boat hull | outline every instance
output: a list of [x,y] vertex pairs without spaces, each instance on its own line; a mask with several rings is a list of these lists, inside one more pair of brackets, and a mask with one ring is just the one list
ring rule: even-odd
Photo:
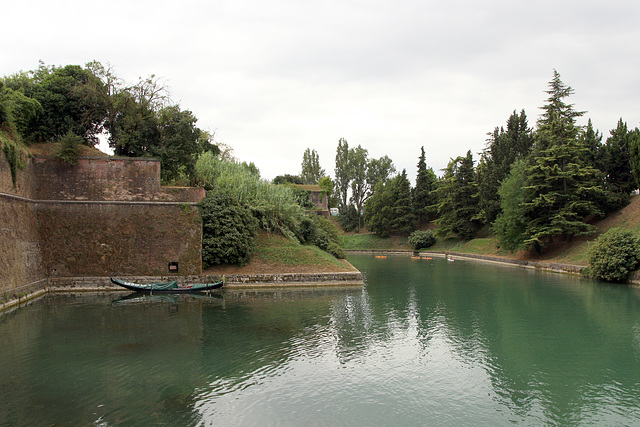
[[162,283],[140,284],[117,279],[111,278],[112,283],[116,284],[126,289],[133,291],[147,293],[171,293],[175,294],[192,293],[201,293],[222,288],[224,284],[224,281],[207,284],[198,284],[182,287],[177,285],[177,281],[174,281]]

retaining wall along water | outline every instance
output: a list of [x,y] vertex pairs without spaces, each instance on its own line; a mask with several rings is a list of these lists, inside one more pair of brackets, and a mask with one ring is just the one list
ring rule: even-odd
[[201,256],[202,234],[201,222],[196,204],[205,196],[205,190],[198,188],[176,188],[160,186],[160,162],[156,160],[102,157],[96,158],[79,158],[77,165],[72,166],[54,158],[38,156],[30,158],[25,169],[18,169],[14,183],[6,156],[0,150],[0,272],[0,302],[10,300],[49,286],[48,279],[62,277],[121,275],[168,275],[170,263],[177,263],[178,271],[171,271],[175,275],[196,275],[202,272]]

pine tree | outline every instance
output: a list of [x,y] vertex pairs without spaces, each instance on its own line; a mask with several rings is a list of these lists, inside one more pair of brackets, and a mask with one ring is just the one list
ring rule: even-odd
[[631,161],[630,144],[631,134],[628,130],[627,125],[621,118],[618,122],[616,129],[611,130],[602,151],[603,151],[605,179],[605,186],[611,202],[610,210],[618,209],[624,206],[628,203],[630,194],[636,187],[635,182],[631,168]]
[[364,222],[368,230],[375,233],[381,237],[388,237],[392,231],[393,207],[389,182],[383,179],[376,184],[373,194],[366,203],[364,210]]
[[635,187],[636,189],[640,188],[640,129],[636,127],[634,130],[629,132],[629,139],[630,161],[632,173],[634,177],[635,181]]
[[589,118],[587,126],[579,136],[579,141],[587,150],[588,155],[586,159],[587,163],[604,172],[605,168],[605,162],[602,141],[603,136],[600,132],[594,129],[591,119]]
[[479,200],[481,212],[480,216],[484,223],[492,223],[500,212],[500,201],[498,195],[498,190],[502,181],[509,175],[512,164],[518,159],[525,158],[530,152],[534,142],[532,131],[529,127],[525,113],[523,109],[520,114],[513,112],[507,121],[506,131],[502,128],[496,127],[487,140],[487,146],[482,155],[477,170]]
[[393,229],[403,234],[407,234],[413,231],[416,225],[416,218],[413,212],[411,193],[411,186],[404,168],[401,174],[393,178],[391,185],[391,196],[393,203],[392,214],[393,212],[392,225]]
[[573,89],[562,82],[558,73],[554,69],[554,78],[549,84],[547,104],[541,108],[544,112],[538,121],[535,150],[527,169],[528,184],[525,190],[531,193],[532,200],[525,203],[526,208],[527,222],[525,245],[529,245],[539,252],[552,243],[555,236],[568,237],[591,233],[594,227],[582,221],[586,215],[601,213],[595,201],[604,194],[598,179],[598,170],[586,162],[588,149],[578,140],[580,129],[576,124],[576,118],[582,116],[584,112],[575,111],[572,104],[565,104],[564,99],[573,93]]
[[435,234],[444,237],[451,237],[456,236],[462,239],[470,239],[474,237],[482,224],[477,220],[479,209],[477,198],[477,187],[471,151],[468,151],[467,156],[450,160],[441,183],[437,190],[439,203],[438,208],[439,218],[434,222],[440,226]]
[[416,225],[416,218],[413,212],[411,193],[411,186],[406,174],[406,169],[401,174],[389,179],[382,180],[378,182],[372,195],[368,200],[364,209],[364,222],[368,229],[382,237],[387,237],[393,232],[398,232],[403,234],[407,234],[414,230]]
[[421,153],[417,167],[416,185],[413,194],[413,201],[414,211],[418,221],[424,221],[432,219],[435,212],[435,203],[433,191],[434,191],[437,178],[432,168],[427,168],[426,163],[426,159],[424,147],[421,147]]

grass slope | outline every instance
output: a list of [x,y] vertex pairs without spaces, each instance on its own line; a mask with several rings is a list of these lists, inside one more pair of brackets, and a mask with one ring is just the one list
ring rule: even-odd
[[353,271],[353,267],[344,260],[340,260],[314,246],[300,244],[282,236],[261,231],[255,239],[255,252],[250,262],[246,266],[228,265],[211,266],[205,270],[204,274],[262,274],[285,273],[305,273]]

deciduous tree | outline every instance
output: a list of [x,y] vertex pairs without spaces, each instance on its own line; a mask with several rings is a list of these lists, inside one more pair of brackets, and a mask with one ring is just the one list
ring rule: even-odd
[[336,191],[339,198],[341,211],[347,208],[348,191],[352,180],[351,165],[349,154],[349,148],[347,140],[343,138],[340,138],[337,148],[335,160],[335,181]]
[[317,184],[320,179],[325,175],[325,170],[321,168],[319,160],[319,156],[315,149],[313,150],[307,148],[303,155],[303,159],[301,167],[302,169],[300,175],[302,179],[304,184]]
[[525,159],[518,159],[512,166],[511,172],[502,183],[498,191],[500,199],[500,212],[493,224],[492,228],[498,239],[500,247],[513,252],[523,248],[525,237],[525,231],[528,220],[526,214],[526,207],[524,203],[530,200],[530,196],[527,190],[527,163]]

